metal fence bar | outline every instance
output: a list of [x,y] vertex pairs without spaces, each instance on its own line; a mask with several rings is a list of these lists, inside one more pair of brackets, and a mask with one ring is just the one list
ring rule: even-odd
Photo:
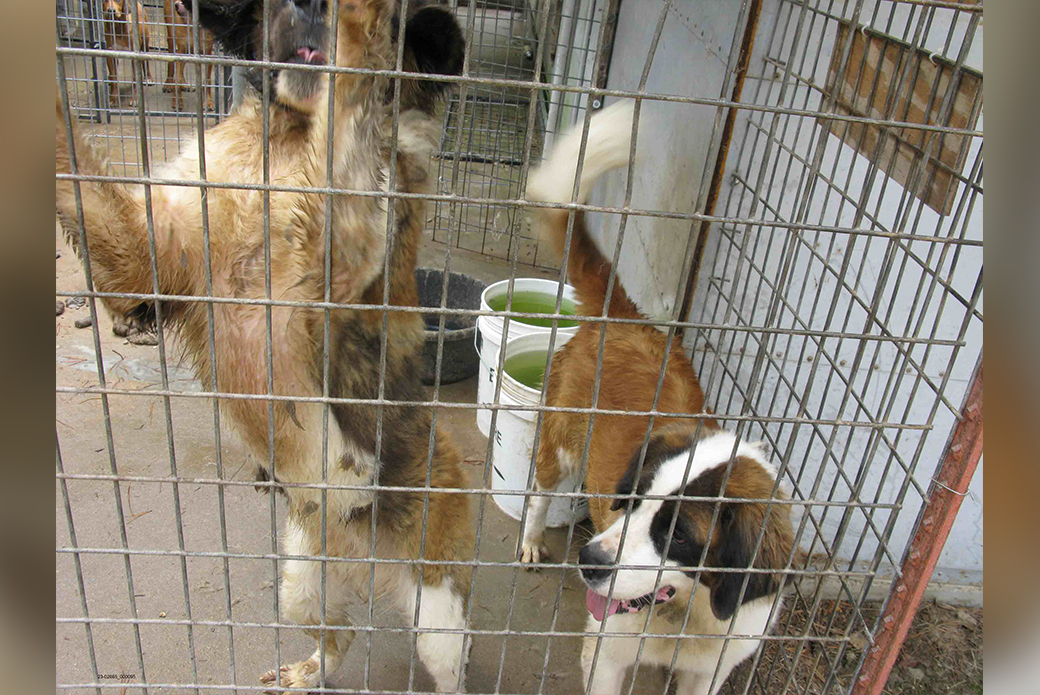
[[[326,560],[320,562],[320,594],[318,650],[319,658],[319,688],[327,687],[326,661],[328,609],[328,568]],[[325,197],[324,248],[324,264],[323,298],[326,303],[331,300],[332,248],[332,226],[334,211],[334,197],[330,195]],[[330,397],[330,363],[332,348],[330,311],[326,308],[322,313],[322,397]],[[322,484],[328,484],[329,460],[329,426],[330,404],[322,404],[322,439],[321,452]],[[328,555],[328,490],[322,489],[319,503],[321,546],[320,551],[322,556]],[[326,163],[325,174],[327,187],[333,186],[335,142],[336,129],[329,126],[326,141]],[[328,89],[326,109],[329,124],[335,123],[335,75],[329,74],[327,78]],[[334,58],[338,53],[338,31],[330,32],[328,54]],[[337,26],[339,4],[333,2],[330,21],[332,28]],[[275,496],[268,490],[270,497]]]
[[[729,678],[733,691],[880,694],[982,451],[981,357],[962,405],[953,376],[979,345],[972,332],[982,322],[982,244],[975,205],[983,195],[979,89],[965,129],[946,126],[961,72],[982,16],[981,4],[933,0],[782,0],[759,31],[754,94],[731,98],[746,2],[740,5],[719,98],[648,92],[647,77],[673,3],[664,0],[637,88],[609,89],[584,72],[612,26],[596,18],[596,1],[566,9],[501,0],[451,1],[467,40],[462,75],[435,78],[460,87],[445,109],[442,144],[431,163],[444,178],[429,194],[398,190],[396,165],[402,81],[435,79],[403,71],[406,21],[398,22],[395,61],[377,69],[287,64],[270,60],[271,1],[262,1],[263,56],[254,62],[207,53],[197,17],[189,19],[190,56],[154,32],[174,27],[157,0],[144,0],[150,46],[141,50],[138,3],[129,2],[131,51],[105,43],[107,17],[96,0],[87,0],[56,23],[56,64],[66,135],[72,148],[72,119],[93,119],[85,128],[112,156],[119,175],[83,175],[71,151],[72,173],[56,175],[75,191],[86,291],[56,288],[56,297],[85,298],[91,314],[96,381],[55,385],[59,398],[100,397],[109,472],[67,467],[57,441],[56,472],[70,543],[55,552],[72,560],[80,611],[56,618],[56,625],[83,625],[93,679],[77,676],[58,690],[94,689],[281,690],[237,683],[236,631],[271,630],[276,675],[281,664],[281,629],[318,633],[318,692],[360,694],[399,692],[374,688],[373,638],[384,633],[408,640],[406,692],[417,695],[416,665],[422,634],[462,635],[465,648],[473,638],[501,639],[495,675],[484,674],[494,693],[506,693],[507,657],[518,639],[545,638],[537,693],[547,692],[559,639],[594,640],[593,676],[604,639],[639,638],[628,694],[634,693],[648,640],[675,640],[666,690],[687,639],[722,640],[709,690],[722,686],[722,663],[733,639],[761,640],[745,676]],[[632,511],[632,496],[537,489],[534,468],[545,413],[573,413],[589,417],[581,466],[584,476],[596,417],[629,416],[649,419],[637,464],[641,469],[656,418],[676,418],[699,431],[705,418],[766,443],[779,467],[773,495],[764,499],[646,495],[650,499],[712,504],[710,538],[723,504],[767,504],[767,514],[799,514],[795,545],[783,569],[712,568],[705,552],[686,572],[744,573],[742,595],[755,573],[776,573],[792,589],[770,605],[771,635],[740,635],[734,615],[723,635],[687,633],[693,603],[687,605],[678,634],[653,632],[654,605],[637,632],[560,630],[566,573],[584,566],[569,560],[577,523],[568,523],[563,562],[526,563],[482,557],[489,494],[524,497],[518,532],[522,538],[531,498],[625,500]],[[621,206],[530,203],[523,195],[532,158],[558,124],[544,121],[545,98],[583,117],[582,156],[592,114],[606,97],[636,100],[633,153],[642,101],[713,108],[716,118],[693,213],[631,207],[634,175],[630,166]],[[332,85],[339,75],[364,75],[389,85],[389,167],[385,190],[351,190],[334,184],[334,137],[326,141],[324,185],[297,187],[272,181],[269,143],[273,69],[316,70]],[[563,407],[541,398],[537,406],[501,405],[504,348],[499,354],[494,404],[451,402],[441,389],[447,319],[551,320],[545,379],[551,374],[559,319],[598,326],[600,334],[592,400],[587,407]],[[599,317],[563,314],[566,253],[558,267],[559,287],[552,312],[513,311],[514,283],[522,265],[546,265],[540,244],[523,217],[544,208],[620,215],[606,300]],[[650,409],[599,408],[607,326],[656,325],[669,340],[690,329],[696,370],[717,413],[666,413],[658,406],[670,353],[662,358]],[[492,486],[493,439],[474,487],[434,488],[432,475],[438,415],[479,408],[490,410],[494,429],[501,410],[536,413],[535,444],[525,487],[508,491]],[[141,185],[145,201],[152,293],[94,291],[81,186]],[[671,315],[663,319],[608,317],[628,217],[690,221],[690,234]],[[261,68],[263,181],[247,184],[215,181],[206,168],[206,123],[223,118],[223,97],[213,116],[206,111],[204,69]],[[272,285],[271,193],[324,195],[325,284],[320,303],[279,298]],[[263,203],[263,298],[216,297],[210,253],[209,197],[214,189],[259,193]],[[332,302],[332,228],[337,198],[367,198],[388,208],[381,302]],[[240,548],[229,541],[225,495],[246,486],[321,495],[321,548],[311,556],[279,548],[277,495],[269,494],[270,549]],[[197,189],[201,197],[205,290],[195,296],[161,293],[151,198],[154,186]],[[157,313],[159,380],[139,390],[114,383],[104,364],[96,300],[149,302]],[[427,203],[433,229],[423,233],[445,249],[439,307],[390,305],[390,260],[397,204]],[[321,310],[323,317],[321,387],[306,395],[278,395],[274,387],[274,314],[276,310]],[[333,311],[376,311],[382,316],[375,398],[335,397],[332,382]],[[215,308],[264,307],[266,386],[245,394],[218,382]],[[387,397],[388,333],[394,312],[438,317],[433,388],[415,401]],[[119,472],[109,398],[148,395],[161,401],[170,471]],[[220,402],[261,401],[267,409],[267,481],[236,480],[223,469]],[[321,404],[321,481],[285,482],[275,479],[275,408]],[[346,406],[372,408],[376,417],[374,478],[354,484],[329,483],[329,409]],[[379,478],[387,408],[428,408],[431,420],[424,481],[417,485],[382,485]],[[447,308],[453,246],[509,259],[506,311]],[[170,377],[163,311],[195,303],[205,315],[210,364],[201,390],[181,390]],[[869,37],[906,46],[888,83],[868,74],[865,55],[849,85],[879,107],[868,117],[837,113],[838,82],[852,64],[853,30],[840,45],[829,37],[838,24],[870,29]],[[431,492],[478,500],[473,558],[426,558]],[[171,486],[175,547],[133,547],[120,493],[134,483]],[[174,442],[172,403],[176,397],[210,401],[216,474],[181,474]],[[422,503],[418,557],[377,557],[377,492],[414,494]],[[179,563],[184,617],[144,618],[138,614],[131,563],[162,558]],[[330,494],[373,493],[369,548],[341,558],[329,546],[326,511]],[[455,566],[470,569],[463,627],[423,626],[424,571]],[[315,624],[297,624],[281,615],[278,583],[285,564],[320,564],[320,613]],[[112,483],[119,544],[76,534],[75,486]],[[516,626],[521,567],[560,570],[548,630]],[[274,616],[235,616],[231,576],[232,563],[271,563]],[[142,626],[187,631],[186,672],[157,684],[146,675]],[[186,545],[182,501],[183,486],[216,487],[219,541],[200,551]],[[130,616],[105,614],[87,601],[91,562],[122,555]],[[196,101],[188,113],[146,101],[146,68],[195,66]],[[349,631],[366,635],[363,672],[354,688],[330,688],[326,664],[327,638]],[[376,571],[415,575],[414,610],[403,626],[377,626]],[[131,630],[139,669],[133,681],[107,682],[98,671],[97,634],[115,628]],[[345,571],[367,573],[366,625],[346,625],[328,614],[336,579]],[[725,111],[743,131],[723,173],[730,190],[710,216],[702,211]],[[193,613],[188,565],[219,561],[223,582],[222,617]],[[228,683],[200,674],[196,640],[205,630],[227,630]],[[472,625],[478,580],[491,581],[490,569],[509,573],[500,586],[504,625]],[[167,179],[155,164],[175,156],[197,126],[198,179]],[[484,55],[501,40],[490,29],[522,37],[533,58],[533,72]],[[957,421],[932,484],[920,479],[933,429],[944,433],[951,416]],[[885,134],[905,130],[919,135],[910,169],[896,177],[898,151],[885,152]],[[933,45],[953,74],[921,85],[913,53]],[[130,66],[137,103],[127,109],[115,75],[96,64],[110,59]],[[948,213],[931,214],[922,198],[940,174],[951,181]],[[923,500],[914,536],[905,548],[894,542],[900,511]],[[865,608],[874,580],[895,577],[876,623]],[[683,295],[702,253],[712,261],[694,282],[698,309],[684,309]],[[582,62],[575,75],[546,75],[551,40],[559,40],[558,67]],[[857,632],[871,641],[851,676],[847,653]],[[911,122],[910,93],[925,94],[927,123]],[[961,143],[957,168],[937,160],[950,137]],[[617,569],[654,569],[661,584],[663,566],[617,565]],[[331,123],[337,107],[330,88],[326,108]],[[882,133],[868,150],[868,128]],[[766,534],[760,526],[751,564]],[[792,499],[774,499],[782,483]]]
[[[76,172],[78,167],[72,132],[72,120],[64,62],[58,58],[57,65],[57,80],[61,97],[66,139],[70,144],[69,154],[71,171]],[[73,188],[76,204],[77,225],[86,285],[89,291],[93,289],[92,271],[89,250],[86,238],[86,230],[81,189],[79,183],[74,183]],[[107,448],[111,475],[118,476],[110,409],[107,394],[101,394],[101,402]],[[97,325],[97,307],[92,297],[89,301],[92,323],[92,331],[98,382],[103,389],[106,384],[105,371]],[[114,479],[112,485],[121,546],[124,551],[129,548],[119,482]],[[132,568],[129,555],[124,555],[124,566],[129,606],[132,618],[137,619],[136,595],[134,589]],[[134,625],[133,632],[140,678],[147,683],[139,626]],[[148,687],[141,687],[142,695],[147,695]],[[95,679],[99,674],[95,671]]]
[[[203,265],[205,294],[213,295],[208,195],[208,189],[200,188],[201,219],[203,240]],[[209,377],[215,391],[220,391],[217,366],[215,323],[213,303],[206,303],[207,338],[210,363]],[[214,451],[217,480],[223,482],[224,476],[219,400],[215,397],[212,402],[214,433]],[[226,515],[225,486],[219,482],[216,486],[221,545],[224,553],[229,552]],[[225,613],[229,623],[233,618],[233,603],[231,587],[229,558],[222,559],[225,601]],[[205,148],[205,128],[199,128],[198,136],[199,177],[203,180],[207,179]],[[234,629],[228,626],[229,678],[233,685],[236,681]],[[201,31],[197,16],[192,16],[192,32],[194,45],[201,53]],[[203,103],[201,96],[197,103],[197,123],[203,123]],[[196,89],[202,94],[202,68],[196,71]]]
[[[736,240],[731,237],[730,241],[731,240],[734,247],[740,246],[738,245],[740,244]],[[751,121],[751,126],[754,128],[760,128],[755,123],[753,119]],[[888,420],[891,419],[887,414],[886,415],[881,417],[880,419]],[[764,277],[765,276],[765,272],[763,270],[759,270],[760,276]],[[776,64],[782,66],[787,63],[780,62]],[[754,190],[754,186],[748,186],[749,190]],[[918,372],[919,375],[923,373],[923,370],[919,369]],[[836,373],[837,369],[837,365],[834,365],[834,370]],[[818,363],[818,360],[813,360],[814,365]],[[941,394],[941,390],[937,388],[937,392]],[[764,133],[767,131],[763,130],[758,131]],[[775,399],[778,394],[774,394],[774,399]],[[887,319],[884,323],[884,325],[888,323]],[[920,265],[925,266],[925,262]],[[749,334],[749,338],[750,337],[754,334]],[[906,263],[905,259],[903,260],[904,264]],[[893,371],[893,376],[895,375],[895,371]],[[787,457],[788,456],[784,456],[785,461]],[[796,306],[799,302],[795,302]],[[825,256],[828,254],[822,254]],[[824,265],[826,265],[826,262],[824,262]],[[937,274],[935,277],[938,278]],[[774,336],[774,340],[775,338],[777,336]],[[891,384],[891,380],[890,378],[890,382]],[[882,400],[886,400],[888,399],[884,399]],[[793,445],[793,441],[792,439],[792,443]],[[892,450],[891,448],[890,446],[890,450]],[[823,260],[822,257],[821,260]],[[744,339],[747,340],[747,338]],[[792,312],[795,313],[797,312]],[[804,351],[803,353],[804,356]],[[799,362],[800,364],[800,359]],[[804,350],[804,346],[803,349]]]
[[[488,636],[544,636],[549,634],[559,637],[585,637],[591,634],[583,631],[557,631],[553,633],[528,630],[491,630],[471,628],[465,629],[400,627],[388,626],[329,626],[328,630],[423,634],[458,634]],[[138,624],[225,626],[229,624],[227,621],[201,621],[141,619]],[[58,620],[58,624],[130,624],[134,622],[128,619],[108,618],[71,618]],[[229,625],[237,627],[300,629],[312,626],[292,623],[263,623],[233,622]],[[735,633],[729,637],[736,639],[754,638],[769,641],[789,641],[793,639],[803,641],[820,639],[816,637],[797,638],[785,635],[760,635]],[[646,632],[611,632],[612,636],[628,637],[667,638],[675,639],[675,634]],[[699,634],[684,635],[682,639],[717,639],[717,635]],[[845,639],[836,637],[822,640],[827,642],[842,643]]]
[[[261,80],[262,124],[262,181],[265,185],[270,184],[270,140],[271,74],[269,70],[263,70]],[[278,556],[278,545],[276,495],[272,494],[268,498],[272,556],[272,583],[275,588],[272,592],[273,614],[278,621],[280,614],[280,562]],[[262,226],[264,266],[264,298],[272,299],[271,243],[270,226],[270,190],[262,192]],[[273,306],[267,305],[264,312],[265,328],[265,347],[266,391],[269,397],[274,393],[273,358]],[[267,437],[269,478],[277,481],[274,422],[274,401],[269,399],[267,410]],[[263,0],[261,21],[262,49],[262,60],[270,61],[270,31],[271,27],[270,0]],[[276,627],[273,631],[273,671],[275,675],[275,684],[281,686],[280,669],[282,664],[280,638],[280,630]]]
[[[67,484],[65,479],[61,479],[60,487],[70,542],[74,550],[72,554],[86,638],[92,672],[96,679],[100,672],[98,668],[93,636],[93,627],[89,611],[80,554],[76,549],[79,545],[76,534],[71,502],[69,496]],[[60,443],[56,442],[56,468],[59,474],[64,473],[60,447]],[[101,694],[100,688],[95,688],[97,695]],[[229,614],[228,620],[232,619]]]
[[[159,278],[151,186],[146,184],[144,188],[146,223],[153,288],[154,292],[159,293]],[[147,116],[143,97],[138,99],[137,111],[139,131],[140,158],[142,173],[146,176],[150,175],[151,166],[147,132]],[[169,389],[169,376],[167,367],[163,312],[161,305],[157,302],[155,307],[161,382],[165,391]],[[171,476],[176,478],[178,474],[174,440],[171,402],[169,396],[163,396],[163,406]],[[185,550],[179,483],[175,482],[171,487],[179,550]],[[189,624],[187,628],[189,659],[195,694],[199,694],[194,628]],[[185,613],[190,623],[192,615],[186,556],[179,559]],[[130,34],[133,46],[139,45],[140,16],[138,3],[131,3],[130,12],[131,21]],[[134,80],[139,95],[144,95],[144,75],[146,62],[134,60],[132,64]]]
[[[854,331],[835,331],[815,330],[806,324],[804,328],[790,329],[746,323],[746,325],[697,322],[661,319],[589,316],[551,313],[450,308],[435,308],[374,304],[365,304],[255,299],[219,296],[116,292],[56,290],[57,297],[126,298],[147,301],[172,301],[217,304],[333,309],[382,309],[390,312],[442,314],[446,316],[494,316],[514,318],[549,319],[565,319],[581,323],[649,325],[664,328],[712,330],[769,335],[804,335],[825,338],[848,338],[870,342],[885,342],[950,346],[962,345],[954,340],[888,334],[858,333]],[[964,307],[971,308],[968,299],[963,299]],[[973,317],[980,318],[977,309],[973,309]],[[940,280],[936,283],[945,288],[946,282]]]
[[[874,237],[920,241],[909,234],[874,232],[860,229],[807,224],[803,225],[777,220],[765,222],[752,218],[739,218],[632,208],[627,210],[619,208],[578,204],[555,204],[532,202],[522,200],[498,199],[436,194],[378,192],[347,189],[316,187],[295,187],[266,184],[242,184],[227,182],[219,183],[187,179],[166,179],[151,177],[105,176],[74,174],[57,174],[55,180],[147,184],[151,185],[214,188],[233,190],[254,190],[266,192],[291,192],[383,198],[396,198],[479,203],[492,202],[502,206],[562,209],[625,214],[635,216],[715,222],[727,222],[749,227],[761,226],[770,228],[833,232],[856,236]],[[959,241],[931,242],[981,247],[982,243],[976,239]]]
[[883,614],[879,619],[879,637],[869,652],[865,652],[856,683],[852,691],[853,695],[880,694],[894,664],[958,511],[982,454],[983,442],[983,394],[982,361],[980,357],[972,383],[964,403],[965,416],[955,427],[948,442],[941,467],[933,481],[929,501],[921,510],[916,532],[907,549],[902,568],[902,580],[896,584]]
[[[267,60],[251,60],[206,56],[179,55],[170,57],[130,50],[126,51],[87,49],[57,46],[55,54],[71,56],[131,58],[227,66],[258,67],[268,70],[289,69],[340,74],[354,74],[387,77],[403,77],[416,80],[432,80],[449,83],[536,89],[613,97],[700,105],[817,118],[821,112],[768,106],[744,102],[737,102],[721,99],[648,92],[644,94],[634,91],[563,85],[549,85],[535,81],[443,75],[432,76],[395,70],[284,63]],[[826,113],[827,120],[969,136],[982,138],[982,131],[944,126],[886,120]]]
[[673,418],[694,420],[712,418],[731,422],[752,421],[772,423],[789,422],[845,426],[862,428],[908,430],[930,430],[930,425],[916,425],[891,422],[867,422],[850,420],[818,419],[803,417],[775,417],[759,415],[717,415],[663,412],[655,410],[639,411],[555,406],[533,406],[442,402],[438,404],[431,401],[399,401],[386,399],[344,398],[332,398],[251,394],[228,392],[159,390],[140,390],[94,387],[59,387],[55,388],[56,393],[69,393],[73,394],[151,396],[210,399],[215,397],[232,400],[255,400],[292,403],[318,403],[405,406],[438,406],[445,408],[463,409],[514,410],[521,412],[535,412],[539,411],[618,415],[665,416]]

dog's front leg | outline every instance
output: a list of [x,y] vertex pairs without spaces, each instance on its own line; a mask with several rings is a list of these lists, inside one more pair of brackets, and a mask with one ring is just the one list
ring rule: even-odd
[[[528,515],[522,538],[520,563],[538,563],[549,559],[548,550],[544,543],[547,513],[553,498],[545,496],[534,496],[529,499]],[[547,435],[541,440],[536,462],[535,492],[555,491],[559,485],[564,468],[568,471],[573,469],[572,461],[563,448],[556,446]]]
[[[317,642],[317,649],[308,659],[268,671],[261,676],[262,684],[289,687],[314,688],[321,686],[322,633],[325,637],[324,652],[326,679],[338,669],[355,636],[354,631],[344,628],[348,625],[346,585],[342,563],[328,563],[326,567],[325,590],[325,629],[305,629],[306,634]],[[284,618],[287,622],[303,625],[321,625],[321,561],[290,559],[282,563],[282,580],[279,594]],[[320,550],[320,538],[314,538],[311,526],[291,518],[286,523],[283,552],[288,555],[312,555],[316,543]]]
[[[690,671],[679,671],[676,675],[676,695],[709,695],[709,689],[712,679],[711,674],[706,674]],[[720,688],[725,679],[720,677],[717,681],[716,691]]]
[[[588,635],[584,640],[581,658],[585,691],[592,695],[618,695],[621,691],[627,667],[632,661],[624,657],[633,655],[615,653],[630,640],[612,639],[605,635],[595,667],[595,672],[592,671],[598,637]],[[586,633],[597,633],[601,625],[589,614],[586,624]]]
[[110,107],[119,107],[119,96],[118,73],[117,62],[115,58],[110,56],[106,56],[106,65],[108,72],[108,98]]
[[[529,502],[529,509],[521,545],[520,563],[536,563],[549,559],[548,550],[544,542],[544,534],[546,526],[547,511],[553,498],[546,496],[532,496]],[[547,490],[536,481],[534,489],[539,493]]]

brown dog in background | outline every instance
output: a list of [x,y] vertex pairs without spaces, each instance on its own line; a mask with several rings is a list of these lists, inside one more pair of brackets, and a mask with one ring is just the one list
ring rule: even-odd
[[[214,54],[214,44],[212,34],[200,25],[199,29],[200,45],[196,51],[191,17],[182,0],[164,0],[164,23],[167,34],[167,46],[170,54],[210,56]],[[172,101],[173,110],[182,111],[184,107],[182,92],[190,91],[194,88],[186,83],[184,61],[167,62],[167,73],[162,92],[173,94]],[[213,63],[198,65],[197,69],[205,70],[202,82],[206,111],[214,111],[213,88]]]
[[[122,0],[105,0],[102,6],[102,16],[103,32],[106,48],[129,51],[133,50],[132,11],[129,3]],[[108,73],[108,88],[109,106],[119,107],[119,92],[117,62],[116,58],[107,55],[106,62]],[[139,1],[137,5],[138,26],[136,51],[147,52],[149,48],[145,9]],[[151,79],[148,60],[143,60],[146,84]],[[129,106],[136,105],[136,97],[132,97]],[[136,93],[136,83],[133,89]]]

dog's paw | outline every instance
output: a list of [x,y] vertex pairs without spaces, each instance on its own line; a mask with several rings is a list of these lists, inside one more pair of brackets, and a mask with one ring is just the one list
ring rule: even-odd
[[162,92],[165,93],[172,93],[174,92],[174,88],[172,84],[166,83],[165,83],[162,88]]
[[[314,688],[319,686],[319,665],[313,658],[298,663],[281,667],[278,671],[270,670],[261,675],[260,680],[264,686],[279,686],[285,688]],[[278,691],[265,691],[272,694]]]
[[[525,564],[538,563],[549,560],[549,552],[545,545],[540,542],[523,541],[520,562]],[[536,571],[540,568],[534,567],[529,567],[526,569]]]

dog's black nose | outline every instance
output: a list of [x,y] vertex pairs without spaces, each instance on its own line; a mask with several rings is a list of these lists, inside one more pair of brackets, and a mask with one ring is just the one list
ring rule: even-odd
[[582,548],[579,552],[579,564],[587,566],[581,568],[581,573],[584,580],[591,584],[601,582],[608,579],[612,570],[613,559],[607,556],[597,544],[590,544]]

